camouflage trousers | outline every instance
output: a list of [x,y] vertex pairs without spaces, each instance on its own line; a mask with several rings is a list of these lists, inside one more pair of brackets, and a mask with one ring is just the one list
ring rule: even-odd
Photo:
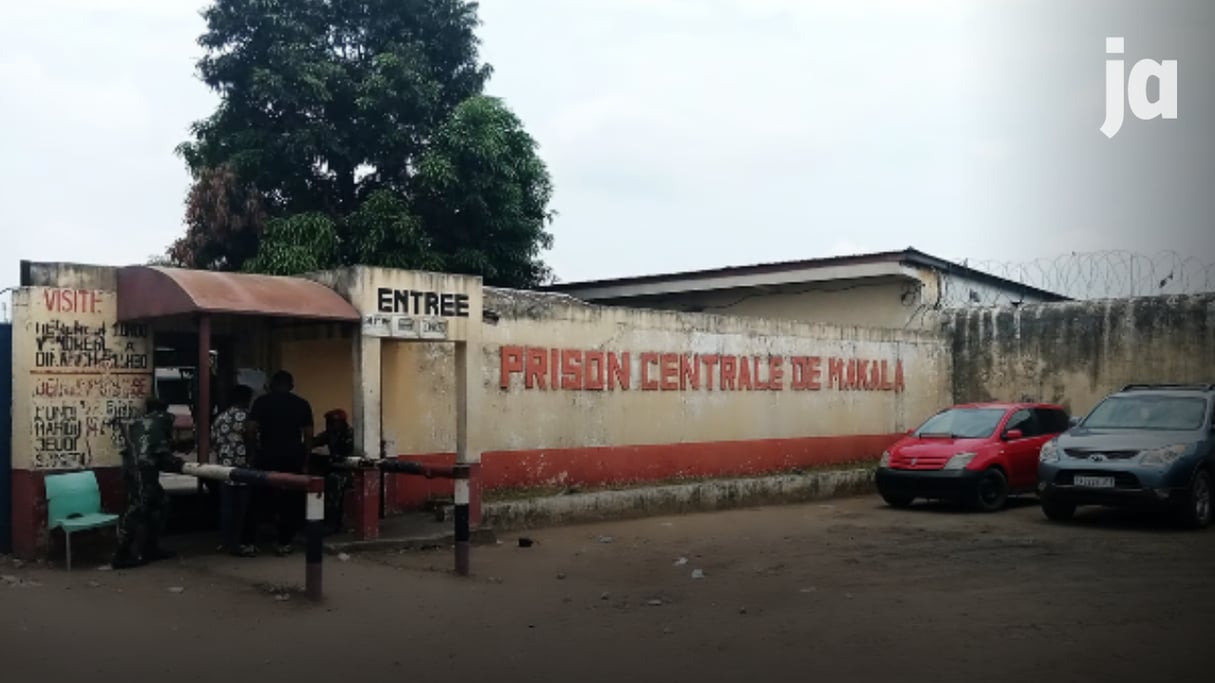
[[346,492],[353,487],[353,475],[350,471],[330,469],[325,478],[326,483],[325,500],[325,519],[336,527],[340,527],[343,511],[343,505]]
[[118,544],[120,549],[140,553],[146,548],[132,548],[132,544],[140,539],[139,532],[142,529],[146,535],[144,542],[150,545],[154,543],[165,521],[167,509],[167,497],[160,481],[159,471],[153,468],[142,467],[129,469],[124,472],[127,496],[127,503],[118,526]]

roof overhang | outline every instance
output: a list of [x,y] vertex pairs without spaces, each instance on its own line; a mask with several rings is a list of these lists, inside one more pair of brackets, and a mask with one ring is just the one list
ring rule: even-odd
[[615,299],[658,296],[696,292],[811,284],[875,278],[920,280],[920,274],[914,269],[892,261],[808,267],[769,272],[724,273],[707,277],[646,281],[629,281],[590,283],[580,286],[576,283],[560,288],[563,293],[582,299]]
[[637,298],[726,289],[776,287],[784,285],[801,285],[835,280],[842,281],[880,277],[911,278],[923,281],[924,270],[929,270],[974,280],[1011,292],[1017,292],[1047,301],[1067,301],[1068,297],[925,254],[913,248],[902,250],[794,261],[787,261],[674,273],[555,284],[544,287],[544,291],[559,292],[587,300],[606,300],[626,298]]
[[249,315],[331,322],[356,322],[360,320],[359,312],[335,291],[317,282],[299,278],[147,266],[131,266],[117,269],[117,298],[118,320],[124,322],[188,315]]

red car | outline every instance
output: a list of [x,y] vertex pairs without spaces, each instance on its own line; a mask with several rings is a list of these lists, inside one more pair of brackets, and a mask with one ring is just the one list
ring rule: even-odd
[[1070,418],[1066,410],[1058,405],[1031,403],[983,403],[958,405],[937,413],[917,429],[911,431],[883,454],[875,475],[877,489],[884,500],[893,507],[906,507],[918,498],[960,502],[983,511],[995,511],[1004,508],[1009,495],[1032,492],[1036,489],[1039,453],[1042,445],[1070,427]]

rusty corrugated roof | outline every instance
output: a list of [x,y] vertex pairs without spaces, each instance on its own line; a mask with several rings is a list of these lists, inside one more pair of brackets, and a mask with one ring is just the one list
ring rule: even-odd
[[147,266],[131,266],[118,269],[118,320],[123,321],[145,320],[169,316],[206,313],[221,314],[254,315],[327,321],[358,321],[360,317],[356,309],[332,289],[313,281],[300,278]]

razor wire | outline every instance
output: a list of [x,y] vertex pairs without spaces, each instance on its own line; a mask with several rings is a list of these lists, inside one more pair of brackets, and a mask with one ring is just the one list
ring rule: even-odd
[[[1215,262],[1175,251],[1163,251],[1153,254],[1114,250],[1087,252],[1076,252],[1018,262],[993,260],[961,259],[955,261],[963,266],[1014,282],[1078,300],[1192,294],[1215,292]],[[1000,289],[973,287],[963,274],[956,277],[946,275],[943,295],[948,306],[992,306],[1016,303],[1017,295]]]

